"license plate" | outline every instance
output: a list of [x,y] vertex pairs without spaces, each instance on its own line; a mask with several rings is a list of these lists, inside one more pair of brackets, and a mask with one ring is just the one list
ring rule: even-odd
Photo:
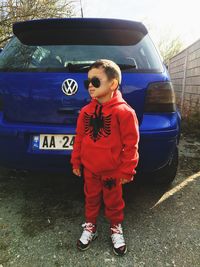
[[65,135],[57,134],[54,135],[50,134],[41,134],[38,136],[34,136],[32,145],[33,149],[50,150],[72,150],[73,148],[74,141],[75,135],[71,135],[69,134]]

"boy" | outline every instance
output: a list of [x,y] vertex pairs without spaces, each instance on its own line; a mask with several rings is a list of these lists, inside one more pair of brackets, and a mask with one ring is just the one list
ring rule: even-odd
[[97,237],[96,222],[100,209],[102,196],[105,206],[105,215],[110,223],[111,237],[114,253],[121,256],[128,252],[123,235],[121,223],[124,217],[123,210],[125,205],[122,195],[122,184],[132,181],[138,161],[138,143],[139,139],[138,122],[134,111],[123,99],[119,90],[118,91],[121,81],[121,71],[117,64],[109,60],[98,60],[89,67],[88,78],[84,83],[92,99],[90,103],[81,109],[77,124],[77,133],[72,154],[71,161],[73,168],[73,173],[78,176],[81,176],[81,165],[83,166],[84,176],[85,208],[85,216],[86,222],[83,226],[83,232],[77,243],[79,250],[86,250],[92,241]]

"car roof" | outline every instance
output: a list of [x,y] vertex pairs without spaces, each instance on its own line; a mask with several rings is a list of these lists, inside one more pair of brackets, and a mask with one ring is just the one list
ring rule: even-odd
[[47,19],[31,20],[27,21],[17,22],[13,24],[13,33],[19,38],[22,43],[29,45],[73,44],[117,44],[132,44],[137,42],[147,34],[147,30],[145,26],[140,22],[133,21],[127,20],[100,18],[56,18],[54,19]]

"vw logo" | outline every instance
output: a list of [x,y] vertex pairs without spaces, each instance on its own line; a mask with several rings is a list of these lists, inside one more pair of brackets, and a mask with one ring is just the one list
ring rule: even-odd
[[78,85],[76,81],[72,79],[66,79],[62,84],[62,89],[63,93],[69,96],[70,96],[76,93],[78,89]]

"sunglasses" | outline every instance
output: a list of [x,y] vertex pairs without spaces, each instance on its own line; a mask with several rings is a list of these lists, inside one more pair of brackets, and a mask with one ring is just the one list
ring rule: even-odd
[[90,82],[92,85],[93,86],[96,88],[99,88],[101,84],[101,81],[98,79],[100,78],[94,77],[93,78],[85,80],[84,83],[85,88],[88,90]]

